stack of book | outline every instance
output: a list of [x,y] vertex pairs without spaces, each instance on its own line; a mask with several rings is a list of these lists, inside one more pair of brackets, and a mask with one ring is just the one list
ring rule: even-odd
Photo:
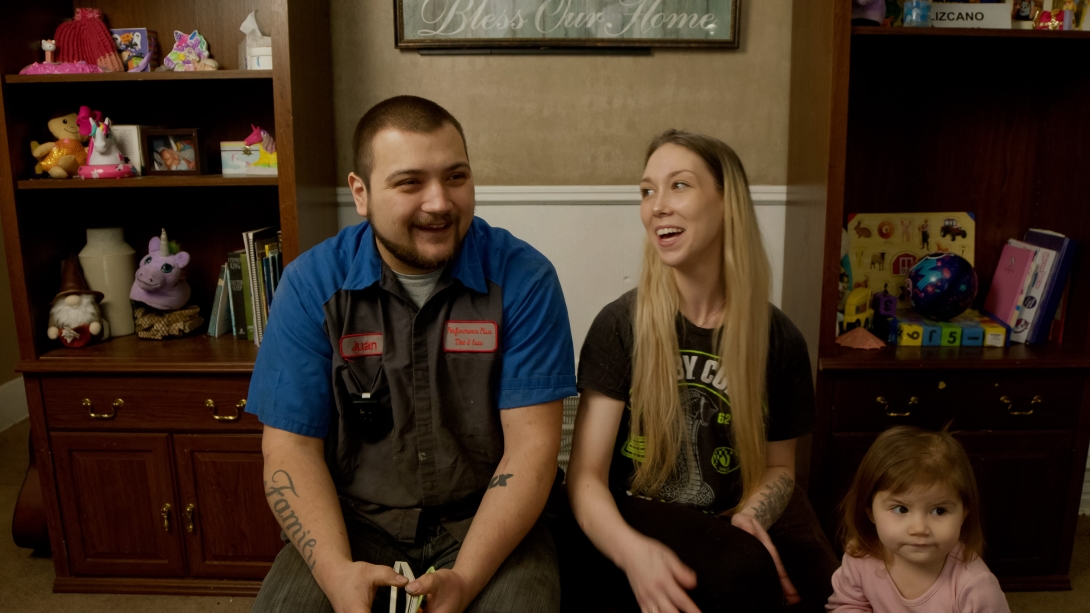
[[1047,230],[1031,229],[1022,240],[1010,239],[1003,249],[983,310],[994,320],[1010,329],[1010,341],[1029,344],[1039,344],[1049,340],[1062,341],[1063,312],[1066,306],[1066,286],[1075,250],[1075,242],[1061,234]]
[[226,263],[221,266],[220,278],[209,319],[208,335],[215,337],[231,333],[238,338],[244,338],[260,346],[268,320],[269,312],[282,271],[281,244],[280,230],[268,227],[242,233],[243,249],[228,253]]

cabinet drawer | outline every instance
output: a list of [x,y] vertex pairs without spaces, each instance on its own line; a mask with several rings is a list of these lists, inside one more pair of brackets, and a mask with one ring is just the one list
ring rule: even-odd
[[72,377],[48,377],[41,379],[47,424],[52,429],[105,430],[171,430],[260,431],[261,425],[255,416],[244,412],[240,406],[248,392],[249,378],[236,376],[166,377],[101,377],[76,376]]
[[1038,372],[1013,374],[994,372],[976,372],[957,381],[955,390],[958,394],[960,408],[956,426],[963,430],[1042,430],[1047,429],[1068,430],[1076,427],[1084,385],[1083,378],[1075,373]]
[[1037,371],[1014,373],[1007,371],[906,371],[896,374],[864,373],[836,378],[834,385],[833,430],[837,432],[877,432],[896,425],[913,425],[937,430],[950,421],[954,430],[1027,430],[1070,429],[1075,427],[1082,398],[1083,378],[1078,373]]
[[834,401],[832,415],[832,427],[834,432],[879,432],[896,425],[911,425],[931,429],[938,429],[955,417],[956,407],[946,392],[950,384],[931,371],[906,371],[898,374],[876,373],[869,372],[837,378],[834,384]]

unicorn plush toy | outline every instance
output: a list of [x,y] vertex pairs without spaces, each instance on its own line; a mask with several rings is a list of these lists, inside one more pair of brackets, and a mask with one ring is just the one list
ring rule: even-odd
[[164,228],[160,236],[152,238],[149,243],[149,253],[141,259],[130,294],[130,299],[144,303],[153,308],[166,311],[179,309],[185,305],[191,295],[191,289],[184,277],[183,269],[189,262],[189,253],[178,250],[177,245],[169,242]]
[[103,122],[99,123],[92,120],[90,124],[90,141],[88,149],[88,164],[80,166],[78,170],[79,177],[87,179],[110,178],[124,178],[133,176],[135,172],[134,166],[126,163],[126,158],[121,154],[113,137],[110,118],[106,118]]
[[[277,159],[275,139],[269,132],[251,123],[252,132],[243,142],[245,147],[250,148],[251,152],[256,144],[259,158],[250,164],[250,174],[262,174],[277,175]],[[249,153],[245,148],[244,152]]]

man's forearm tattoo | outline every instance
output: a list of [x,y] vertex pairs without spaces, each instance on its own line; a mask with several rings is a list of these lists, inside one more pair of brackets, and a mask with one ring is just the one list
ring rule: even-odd
[[502,474],[498,475],[495,475],[491,481],[487,489],[491,489],[495,487],[506,487],[507,481],[513,477],[513,474]]
[[270,486],[269,481],[264,482],[266,498],[279,497],[272,502],[271,507],[276,515],[282,528],[304,558],[309,568],[313,570],[315,563],[313,559],[313,549],[316,544],[316,540],[312,538],[308,539],[309,531],[303,529],[302,525],[291,506],[289,499],[285,496],[285,492],[290,492],[294,498],[298,498],[292,478],[288,472],[282,469],[274,472],[270,478],[273,485]]
[[760,492],[763,499],[756,507],[750,507],[755,511],[754,516],[766,531],[781,516],[787,505],[793,492],[794,480],[782,473],[777,480],[770,484],[766,484]]

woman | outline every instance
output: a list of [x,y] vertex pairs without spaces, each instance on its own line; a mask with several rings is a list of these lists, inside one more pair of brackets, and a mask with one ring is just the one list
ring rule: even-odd
[[587,336],[579,364],[580,402],[567,481],[573,514],[590,541],[623,575],[600,556],[580,555],[578,575],[591,581],[604,602],[584,605],[600,611],[608,600],[616,608],[654,613],[781,610],[784,602],[810,604],[819,611],[831,592],[830,578],[838,563],[801,491],[794,496],[795,441],[813,427],[813,394],[808,353],[800,333],[783,313],[768,304],[770,274],[741,161],[727,145],[711,137],[668,130],[650,144],[641,188],[641,219],[648,234],[639,286],[602,310]]

